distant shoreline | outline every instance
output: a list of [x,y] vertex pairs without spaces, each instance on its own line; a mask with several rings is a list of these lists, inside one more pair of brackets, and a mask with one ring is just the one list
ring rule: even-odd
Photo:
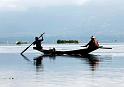
[[57,44],[79,44],[79,41],[77,40],[57,40]]

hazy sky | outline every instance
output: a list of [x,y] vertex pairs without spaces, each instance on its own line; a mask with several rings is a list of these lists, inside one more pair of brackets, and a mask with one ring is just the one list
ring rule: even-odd
[[42,8],[54,6],[58,6],[71,5],[82,5],[86,3],[86,2],[90,0],[0,0],[0,10],[28,10],[30,8],[39,7],[37,8]]
[[120,32],[124,30],[124,0],[0,0],[0,37],[8,36],[27,36],[39,34],[41,32],[45,32],[50,35],[58,35],[63,36],[61,35],[69,36],[73,35],[71,36],[87,37],[91,35],[95,35],[101,37],[105,36],[107,37],[109,36],[113,38],[121,38],[124,34],[124,32]]
[[[28,28],[27,31],[23,31],[27,29],[22,29],[22,31],[21,32],[18,32],[18,30],[20,31],[19,29],[16,29],[17,27],[20,27],[18,26],[20,24],[15,21],[21,21],[21,19],[18,18],[22,18],[22,20],[24,20],[23,18],[25,17],[25,18],[27,18],[27,19],[25,19],[25,22],[26,20],[29,20],[29,21],[27,22],[27,26],[31,26],[29,22],[30,20],[34,20],[32,18],[35,18],[37,16],[37,14],[39,14],[40,13],[42,15],[42,10],[47,10],[47,12],[45,13],[45,15],[44,15],[46,17],[50,16],[48,14],[54,14],[55,11],[53,12],[47,9],[50,9],[51,7],[55,7],[55,10],[57,7],[68,7],[70,6],[73,7],[73,6],[81,6],[84,5],[86,2],[88,2],[89,0],[0,0],[0,12],[1,14],[0,14],[0,18],[2,18],[2,20],[0,20],[1,30],[0,31],[4,32],[2,33],[2,36],[5,36],[3,34],[12,35],[13,37],[14,35],[16,36],[17,35],[21,34],[22,35],[22,34],[29,34],[30,35],[31,34],[31,29],[29,33]],[[28,14],[30,16],[30,13],[35,15],[33,17],[31,16],[32,18],[28,18]],[[34,11],[32,11],[32,9],[37,10],[36,13],[34,14]],[[15,27],[13,29],[10,27],[9,26],[17,26]],[[68,10],[65,9],[65,13],[64,14],[65,14],[69,9]],[[42,20],[42,19],[38,19],[38,20]],[[15,22],[13,23],[14,20]],[[52,10],[54,10],[53,8]],[[21,14],[21,16],[19,14]],[[22,16],[22,14],[24,15]],[[47,14],[48,16],[46,16]],[[41,17],[42,18],[43,16]],[[46,20],[49,21],[49,20]],[[22,23],[22,22],[19,22]],[[40,22],[42,22],[40,21]],[[20,25],[21,26],[21,24]],[[61,10],[61,9],[60,9]],[[39,11],[39,12],[38,12]],[[44,11],[43,12],[44,12]],[[59,19],[58,19],[59,20]],[[15,24],[14,24],[15,23]],[[25,25],[26,25],[26,24]],[[7,26],[8,26],[8,27]],[[41,27],[42,28],[42,27]],[[10,29],[11,28],[11,29]],[[47,32],[47,31],[46,31]],[[33,32],[32,33],[33,33]]]

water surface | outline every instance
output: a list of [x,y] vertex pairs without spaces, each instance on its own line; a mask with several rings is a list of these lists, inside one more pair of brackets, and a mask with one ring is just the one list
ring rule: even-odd
[[[109,86],[116,87],[124,87],[124,82],[123,84],[124,78],[124,51],[124,44],[105,44],[105,46],[113,47],[113,49],[111,50],[105,50],[100,49],[94,52],[93,52],[89,55],[80,57],[78,56],[41,56],[41,54],[32,50],[31,47],[22,57],[19,53],[27,46],[0,46],[0,86],[3,87],[78,87],[111,87]],[[80,46],[75,45],[67,46],[68,45],[61,47],[59,44],[58,49],[67,49],[65,48],[71,49],[73,46],[74,50]],[[57,45],[43,45],[47,47],[45,48],[49,48],[55,46]]]

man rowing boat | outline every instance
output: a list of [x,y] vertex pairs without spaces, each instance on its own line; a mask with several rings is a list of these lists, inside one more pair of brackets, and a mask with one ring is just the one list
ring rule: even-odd
[[34,40],[33,45],[35,45],[37,46],[32,48],[39,50],[40,50],[44,47],[41,46],[41,42],[43,41],[43,37],[42,35],[42,39],[38,39],[38,37],[35,37],[35,42]]
[[[87,45],[83,46],[80,47],[86,47],[88,48],[84,48],[73,50],[66,50],[68,51],[64,50],[66,51],[62,50],[56,50],[55,48],[51,49],[43,49],[42,45],[41,47],[41,43],[43,40],[43,34],[45,33],[41,34],[39,37],[35,37],[35,41],[32,43],[25,49],[21,52],[21,56],[32,44],[36,45],[36,47],[33,47],[33,49],[41,52],[48,55],[86,55],[91,52],[98,49],[98,48],[107,49],[113,49],[108,47],[99,46],[98,42],[94,36],[91,37],[91,39]],[[42,39],[38,39],[41,37],[42,37]]]
[[84,47],[88,47],[90,49],[98,49],[99,48],[99,44],[95,37],[93,36],[91,36],[91,39],[87,45],[83,46]]

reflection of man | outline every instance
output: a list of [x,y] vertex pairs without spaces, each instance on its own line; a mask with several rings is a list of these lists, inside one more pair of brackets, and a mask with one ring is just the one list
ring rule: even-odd
[[43,71],[43,66],[42,61],[43,63],[43,57],[41,56],[39,56],[34,59],[34,64],[36,67],[36,72],[40,72]]
[[86,56],[86,59],[90,66],[90,69],[93,71],[95,71],[97,68],[99,64],[100,60],[99,61],[99,56],[98,55],[94,55],[90,54]]
[[43,42],[43,37],[42,35],[42,39],[40,39],[37,37],[35,37],[35,40],[33,44],[37,46],[35,47],[33,48],[35,49],[39,49],[40,51],[43,47],[41,45],[42,40]]
[[99,60],[94,58],[92,59],[91,60],[90,58],[89,63],[91,67],[91,70],[94,71],[95,71],[99,63]]
[[91,39],[87,45],[84,46],[87,47],[91,49],[95,49],[99,48],[99,46],[98,42],[94,36],[92,36]]
[[35,61],[33,62],[37,65],[35,66],[41,66],[43,58],[44,57],[40,56],[34,59]]

